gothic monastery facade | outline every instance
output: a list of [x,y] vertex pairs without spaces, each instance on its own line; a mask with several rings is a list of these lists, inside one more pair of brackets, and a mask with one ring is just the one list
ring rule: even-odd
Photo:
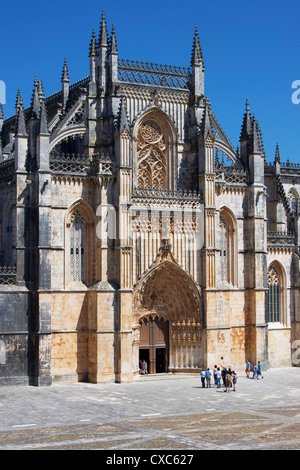
[[119,59],[114,27],[109,35],[103,13],[98,37],[93,30],[89,53],[89,76],[71,85],[68,68],[64,62],[60,91],[46,98],[41,80],[35,77],[31,105],[26,108],[18,90],[15,115],[4,120],[2,107],[0,113],[1,148],[0,152],[0,384],[49,385],[57,381],[121,382],[134,380],[139,374],[139,363],[145,358],[150,373],[190,373],[220,363],[242,371],[246,361],[261,362],[264,368],[297,365],[297,345],[300,339],[299,249],[300,245],[300,165],[281,161],[279,147],[274,145],[274,163],[267,163],[259,124],[248,103],[241,119],[240,145],[235,149],[215,116],[204,89],[205,67],[197,29],[194,35],[190,68]]

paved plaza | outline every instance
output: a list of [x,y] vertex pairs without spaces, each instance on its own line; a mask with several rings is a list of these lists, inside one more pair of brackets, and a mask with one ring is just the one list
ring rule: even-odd
[[87,383],[57,384],[49,387],[7,386],[0,387],[0,450],[77,450],[136,451],[157,449],[186,452],[190,450],[284,450],[300,449],[300,368],[271,369],[263,374],[264,378],[259,380],[246,378],[244,372],[240,372],[236,392],[224,393],[224,388],[219,389],[214,387],[202,389],[199,375],[179,376],[167,375],[145,376],[133,383],[123,384],[91,384]]

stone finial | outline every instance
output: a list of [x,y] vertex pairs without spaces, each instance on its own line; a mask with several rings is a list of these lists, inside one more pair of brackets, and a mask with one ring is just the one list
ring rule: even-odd
[[35,76],[34,82],[34,86],[32,98],[31,103],[31,118],[34,119],[38,119],[39,117],[40,109],[40,105],[39,86],[39,81],[37,80],[37,76]]
[[253,114],[251,122],[252,124],[251,146],[251,151],[259,153],[264,154],[264,150],[263,145],[261,132],[259,126],[259,124],[256,118],[255,114]]
[[39,135],[49,135],[49,131],[47,121],[47,116],[46,111],[45,100],[43,99],[41,103],[40,121],[39,128]]
[[115,28],[113,24],[112,26],[112,30],[110,42],[110,46],[109,50],[110,54],[116,54],[118,53],[117,46],[117,42],[115,32]]
[[39,80],[38,83],[38,94],[40,102],[45,98],[45,94],[44,92],[42,80]]
[[97,44],[95,32],[95,30],[93,27],[92,34],[92,35],[89,47],[89,57],[94,56],[96,55],[97,49]]
[[207,101],[205,104],[203,119],[202,122],[202,130],[204,139],[206,140],[209,134],[213,139],[213,133],[210,120],[209,113],[209,105]]
[[194,36],[191,61],[191,66],[198,65],[202,64],[204,67],[204,62],[203,57],[202,50],[199,38],[198,32],[198,28],[196,26]]
[[99,40],[99,47],[107,47],[108,45],[108,33],[107,26],[104,13],[104,10],[102,10],[102,15],[100,27]]
[[18,90],[18,97],[17,95],[18,101],[18,106],[16,106],[17,111],[16,124],[16,130],[15,135],[18,136],[23,136],[23,137],[28,135],[27,132],[26,126],[24,113],[23,102],[21,95],[20,90]]
[[67,63],[66,57],[64,60],[64,65],[63,65],[61,81],[69,82],[69,73]]
[[120,132],[122,132],[125,128],[128,132],[129,130],[129,122],[128,118],[126,105],[126,101],[125,97],[122,97],[120,104],[119,119],[119,123],[118,121]]
[[18,112],[19,108],[23,105],[23,101],[20,91],[20,89],[18,89],[17,95],[15,109],[16,107],[16,112]]
[[279,147],[278,143],[276,143],[275,156],[275,163],[279,163],[280,165],[281,161],[280,156]]
[[251,135],[252,129],[251,119],[250,108],[248,98],[246,101],[246,107],[244,116],[243,121],[241,133],[240,137],[240,141],[244,141],[248,140],[249,136]]

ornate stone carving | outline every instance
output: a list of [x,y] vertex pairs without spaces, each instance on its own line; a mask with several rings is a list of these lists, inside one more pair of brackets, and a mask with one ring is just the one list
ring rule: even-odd
[[144,189],[151,188],[160,190],[163,189],[167,189],[167,169],[166,146],[163,133],[159,125],[153,120],[143,122],[140,127],[138,132],[137,143],[138,156],[137,159],[137,187],[140,189]]

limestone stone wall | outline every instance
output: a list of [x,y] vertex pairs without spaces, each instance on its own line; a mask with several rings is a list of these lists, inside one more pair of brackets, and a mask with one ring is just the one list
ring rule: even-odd
[[51,313],[51,329],[52,333],[51,338],[51,370],[54,380],[56,378],[60,380],[73,378],[77,380],[82,380],[87,377],[88,367],[88,340],[87,331],[88,309],[88,300],[86,292],[52,292]]

